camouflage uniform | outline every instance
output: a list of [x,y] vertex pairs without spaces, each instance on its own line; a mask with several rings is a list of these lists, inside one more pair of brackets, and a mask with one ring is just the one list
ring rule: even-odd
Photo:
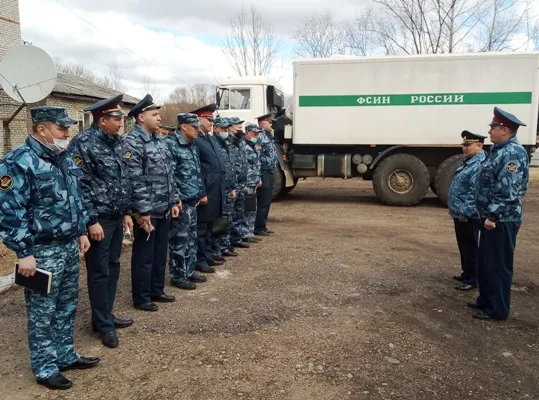
[[[50,294],[44,295],[25,288],[28,323],[28,338],[32,371],[39,380],[48,378],[59,373],[59,369],[78,361],[79,355],[74,351],[73,334],[79,287],[79,262],[78,237],[86,233],[87,219],[80,194],[79,179],[82,173],[71,159],[64,153],[57,153],[43,145],[30,135],[25,143],[6,155],[0,162],[0,235],[9,249],[14,251],[19,259],[33,255],[36,260],[36,267],[52,272],[52,288]],[[33,123],[48,121],[65,126],[71,125],[77,122],[68,118],[65,109],[60,107],[40,107],[32,110]]]
[[[217,134],[214,134],[215,141],[218,147],[218,152],[224,172],[225,195],[226,195],[223,213],[231,219],[235,202],[235,198],[232,198],[232,191],[237,189],[238,184],[232,157],[231,154],[231,142],[229,138],[230,136],[225,139]],[[212,252],[214,256],[221,256],[222,253],[231,247],[230,236],[231,235],[227,234],[213,239],[212,248]],[[214,121],[215,126],[219,126],[226,129],[229,125],[228,119],[224,118],[219,118]]]
[[449,189],[448,204],[449,211],[453,219],[454,223],[456,239],[460,255],[462,272],[460,276],[460,280],[465,286],[460,286],[456,289],[465,290],[472,289],[468,286],[477,286],[478,236],[480,225],[474,198],[474,194],[478,170],[482,162],[485,158],[485,153],[482,151],[474,156],[465,160],[461,166],[456,170]]
[[97,124],[93,123],[90,128],[76,136],[71,142],[68,151],[74,162],[80,167],[84,174],[81,178],[81,186],[84,205],[89,217],[88,225],[100,224],[104,232],[104,239],[100,241],[91,240],[91,248],[85,255],[87,271],[88,289],[92,311],[92,324],[98,332],[105,333],[114,331],[114,316],[112,312],[115,299],[120,270],[120,262],[123,234],[123,216],[129,212],[131,197],[131,188],[127,173],[127,166],[126,162],[129,154],[125,146],[124,138],[118,135],[110,135],[101,130]]
[[198,150],[194,140],[188,143],[180,130],[175,130],[168,138],[172,159],[177,195],[182,201],[183,209],[178,218],[172,220],[169,241],[170,258],[169,262],[170,276],[171,281],[178,282],[185,280],[193,275],[197,257],[197,213],[196,204],[202,198],[203,190],[203,183]]
[[261,141],[260,156],[262,185],[258,191],[258,197],[257,212],[255,226],[255,232],[258,233],[264,232],[267,230],[266,226],[272,199],[275,168],[277,163],[277,152],[271,131],[264,130],[260,133]]
[[247,182],[247,162],[246,143],[242,134],[238,134],[238,136],[231,135],[229,136],[231,144],[230,149],[230,157],[233,162],[236,175],[237,185],[236,189],[237,193],[237,196],[232,213],[232,217],[229,221],[229,232],[231,244],[236,244],[241,242],[243,232],[242,227],[244,215],[245,195],[243,190],[246,186]]
[[[249,194],[256,194],[258,184],[260,183],[261,177],[259,146],[260,145],[250,142],[246,142],[247,172],[247,181],[246,185]],[[251,211],[246,213],[245,212],[242,228],[242,239],[250,238],[254,238],[255,222],[257,214],[257,211]]]
[[174,176],[171,161],[171,157],[166,138],[154,132],[150,135],[137,123],[134,128],[126,137],[126,144],[129,152],[128,169],[132,193],[132,211],[143,216],[151,215],[152,225],[156,228],[149,235],[135,223],[134,233],[135,237],[132,255],[132,281],[133,301],[135,305],[140,305],[150,303],[152,298],[158,297],[164,294],[164,281],[168,246],[170,215],[170,208],[178,204],[180,200],[174,184]]
[[[495,228],[491,230],[481,227],[478,270],[479,296],[476,303],[483,311],[475,316],[479,318],[507,319],[510,311],[510,300],[513,270],[514,250],[516,246],[516,239],[522,220],[522,200],[527,190],[529,175],[529,156],[516,137],[511,137],[503,142],[495,144],[484,161],[478,173],[475,195],[476,205],[482,221],[489,220],[496,224]],[[498,129],[494,126],[512,126],[514,131],[524,124],[513,115],[495,108],[492,129]]]

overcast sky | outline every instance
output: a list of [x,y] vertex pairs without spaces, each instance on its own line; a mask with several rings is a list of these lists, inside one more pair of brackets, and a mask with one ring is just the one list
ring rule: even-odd
[[[192,1],[180,0],[115,0],[20,0],[22,38],[47,51],[53,58],[58,57],[64,61],[81,63],[100,75],[105,74],[109,63],[116,61],[122,68],[129,94],[139,97],[144,94],[143,76],[151,76],[160,96],[164,97],[179,85],[197,83],[214,83],[218,80],[234,75],[219,46],[226,34],[228,20],[239,12],[242,6],[252,4],[241,0],[196,0]],[[313,10],[324,11],[328,6],[327,0],[251,0],[254,4],[275,27],[276,32],[283,38],[287,50],[291,50],[293,45],[292,35],[299,20],[311,14]],[[273,76],[280,79],[287,92],[292,92],[292,57],[290,52],[278,61]],[[331,4],[334,16],[349,16],[358,13],[361,0],[332,0]],[[122,45],[134,51],[136,55],[125,49]],[[137,55],[141,56],[157,66],[152,65]],[[58,3],[69,7],[70,11]],[[84,22],[77,15],[89,22]]]
[[[105,75],[110,62],[116,62],[122,69],[128,93],[137,97],[145,95],[143,81],[145,76],[150,76],[162,100],[177,86],[196,83],[214,83],[234,73],[219,46],[226,34],[228,21],[241,10],[242,5],[249,7],[252,3],[273,25],[285,44],[286,53],[277,63],[272,75],[281,81],[286,92],[292,93],[293,34],[299,22],[314,12],[325,12],[329,6],[336,19],[349,19],[360,13],[363,6],[370,0],[219,0],[55,0],[20,0],[20,14],[23,39],[47,51],[53,58],[57,57],[67,62],[81,63],[99,75]],[[539,15],[539,0],[535,6]],[[134,50],[134,54],[122,46]]]

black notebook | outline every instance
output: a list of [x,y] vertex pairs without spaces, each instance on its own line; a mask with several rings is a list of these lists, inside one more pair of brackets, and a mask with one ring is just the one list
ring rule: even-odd
[[46,295],[50,293],[52,286],[52,272],[36,268],[36,272],[34,276],[29,277],[25,277],[18,273],[18,262],[15,265],[15,283],[19,285],[33,290],[39,293]]

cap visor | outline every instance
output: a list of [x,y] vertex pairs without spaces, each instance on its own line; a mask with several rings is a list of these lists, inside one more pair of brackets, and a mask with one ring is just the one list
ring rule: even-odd
[[56,121],[56,124],[63,127],[69,127],[77,124],[78,123],[77,121],[70,118],[63,118]]
[[111,116],[115,116],[120,117],[125,116],[125,114],[122,110],[118,110],[118,111],[111,112],[106,114],[106,115]]

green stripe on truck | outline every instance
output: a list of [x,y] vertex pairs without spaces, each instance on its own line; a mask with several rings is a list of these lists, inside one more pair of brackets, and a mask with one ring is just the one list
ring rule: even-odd
[[532,104],[532,92],[488,92],[484,93],[442,93],[420,94],[402,94],[380,95],[335,95],[313,96],[299,96],[299,107],[340,107],[363,106],[414,106],[437,105],[483,105],[528,104]]

